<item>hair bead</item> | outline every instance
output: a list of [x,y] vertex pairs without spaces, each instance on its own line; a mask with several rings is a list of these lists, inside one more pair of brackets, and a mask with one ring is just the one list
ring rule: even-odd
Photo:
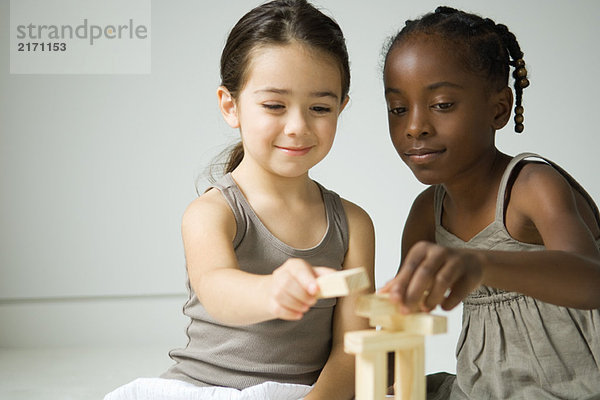
[[520,133],[522,133],[524,129],[524,125],[522,124],[516,124],[515,127],[515,132]]
[[522,124],[524,120],[523,114],[516,114],[514,118],[515,123],[523,125]]
[[518,78],[523,78],[527,76],[527,72],[526,68],[522,67],[520,67],[515,71]]
[[528,79],[527,78],[523,78],[519,80],[519,85],[521,88],[525,88],[529,86],[530,83]]

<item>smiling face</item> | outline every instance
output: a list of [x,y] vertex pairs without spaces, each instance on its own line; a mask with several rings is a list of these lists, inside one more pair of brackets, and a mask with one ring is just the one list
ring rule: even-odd
[[345,104],[345,99],[341,99],[342,91],[340,70],[334,59],[329,56],[296,43],[282,46],[272,45],[255,49],[252,53],[245,84],[238,97],[235,101],[234,118],[228,121],[234,128],[239,126],[244,147],[244,157],[239,167],[260,168],[268,172],[287,177],[291,177],[303,175],[326,156],[334,141],[338,117]]
[[456,54],[452,43],[435,36],[418,34],[394,45],[387,58],[384,73],[384,82],[390,135],[398,154],[420,181],[427,184],[448,183],[477,168],[483,157],[495,153],[494,132],[503,125],[497,117],[509,99],[505,98],[508,92],[493,90],[488,81],[467,69]]

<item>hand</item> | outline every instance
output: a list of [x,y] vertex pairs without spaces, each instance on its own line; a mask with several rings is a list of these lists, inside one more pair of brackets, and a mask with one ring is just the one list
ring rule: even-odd
[[483,280],[483,266],[476,252],[448,248],[429,242],[422,241],[415,244],[409,251],[395,278],[387,283],[380,291],[389,293],[391,301],[399,303],[401,312],[406,313],[422,311],[427,312],[432,310],[439,304],[445,310],[450,310],[460,303],[471,291],[480,286]]
[[317,300],[318,287],[316,279],[318,276],[333,272],[334,270],[330,268],[320,267],[312,267],[309,263],[302,259],[289,259],[272,273],[269,288],[268,298],[269,302],[269,312],[276,318],[287,320],[300,320],[303,316]]

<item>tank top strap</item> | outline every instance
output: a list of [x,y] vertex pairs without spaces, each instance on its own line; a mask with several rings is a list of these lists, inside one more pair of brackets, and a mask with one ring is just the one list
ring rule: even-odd
[[520,162],[528,158],[537,158],[550,165],[558,171],[568,182],[568,183],[584,197],[590,206],[595,216],[597,222],[600,224],[600,215],[598,207],[591,197],[587,192],[570,174],[557,164],[546,158],[534,153],[525,152],[517,155],[510,161],[502,177],[498,193],[496,205],[496,220],[504,224],[505,203],[507,186],[513,170]]
[[436,227],[441,226],[441,221],[443,205],[443,202],[445,194],[445,190],[443,186],[439,184],[434,186],[434,207],[435,225]]
[[318,186],[322,194],[323,200],[326,210],[326,214],[328,217],[328,225],[331,227],[332,222],[339,227],[344,248],[344,254],[347,250],[349,245],[349,231],[346,214],[344,210],[341,198],[338,194],[324,187],[318,182],[314,181]]
[[236,223],[236,234],[233,241],[233,247],[236,248],[242,240],[245,234],[246,230],[248,212],[245,210],[244,197],[239,188],[236,184],[231,175],[231,173],[227,173],[207,188],[207,192],[210,188],[215,188],[219,190],[231,209],[235,217]]

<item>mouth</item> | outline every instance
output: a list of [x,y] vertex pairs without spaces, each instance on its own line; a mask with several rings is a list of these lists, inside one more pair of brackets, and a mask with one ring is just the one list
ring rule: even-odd
[[425,163],[430,162],[434,160],[443,154],[447,150],[442,149],[418,148],[408,149],[404,154],[407,158],[413,162],[418,163]]
[[315,146],[297,147],[296,147],[275,146],[275,147],[283,152],[288,155],[293,156],[301,156],[306,154]]

